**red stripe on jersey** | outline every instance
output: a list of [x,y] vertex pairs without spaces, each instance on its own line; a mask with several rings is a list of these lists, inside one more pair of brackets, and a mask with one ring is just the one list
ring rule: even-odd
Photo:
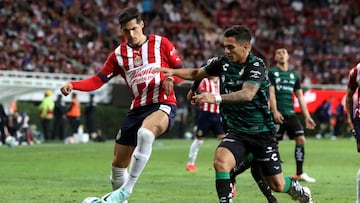
[[155,101],[153,101],[154,97],[154,91],[155,83],[155,79],[154,79],[149,83],[148,92],[146,96],[146,105],[147,105],[154,103],[158,103]]
[[127,47],[126,43],[124,43],[119,46],[121,46],[120,49],[120,55],[122,59],[122,67],[124,67],[125,71],[128,71],[129,69],[129,64],[127,51]]
[[148,63],[155,63],[155,48],[154,50],[155,46],[155,37],[156,36],[153,35],[149,36],[148,47],[154,47],[154,48],[148,49],[147,55]]

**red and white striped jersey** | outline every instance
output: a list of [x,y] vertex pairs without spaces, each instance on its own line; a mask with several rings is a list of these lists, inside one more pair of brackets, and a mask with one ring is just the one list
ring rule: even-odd
[[[359,63],[351,69],[349,73],[348,84],[348,88],[355,90],[360,88],[360,63]],[[355,112],[354,116],[357,118],[360,118],[360,95],[358,92],[357,99],[357,103],[355,103],[355,107],[354,112]]]
[[[219,85],[220,85],[218,77],[213,77],[211,78],[204,78],[199,85],[198,90],[200,92],[208,92],[215,95],[219,95]],[[200,104],[199,108],[204,111],[206,111],[212,113],[220,113],[219,106],[219,104],[218,104],[202,103],[204,104]]]
[[98,72],[107,78],[101,78],[107,80],[108,80],[117,75],[121,75],[127,84],[129,88],[132,99],[130,109],[132,109],[156,103],[163,103],[176,105],[176,100],[174,91],[167,95],[166,96],[165,91],[162,87],[162,84],[165,79],[164,73],[153,73],[153,69],[161,67],[172,68],[182,68],[183,66],[182,62],[174,46],[167,38],[153,34],[148,36],[148,40],[140,46],[136,47],[131,47],[125,42],[120,45],[110,54],[101,70]]

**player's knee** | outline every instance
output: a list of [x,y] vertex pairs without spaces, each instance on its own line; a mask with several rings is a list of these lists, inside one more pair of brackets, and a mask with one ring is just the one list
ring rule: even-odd
[[140,129],[139,127],[138,134],[138,140],[140,140],[145,143],[152,143],[154,141],[155,137],[154,133],[149,130],[145,128],[141,127]]

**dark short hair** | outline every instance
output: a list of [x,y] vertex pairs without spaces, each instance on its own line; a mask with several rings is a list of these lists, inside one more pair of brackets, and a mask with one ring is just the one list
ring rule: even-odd
[[142,19],[141,15],[138,9],[136,8],[130,7],[122,10],[118,18],[119,24],[122,25],[123,25],[134,19],[139,23]]
[[250,30],[247,26],[241,25],[233,25],[233,26],[225,30],[224,35],[224,37],[233,37],[239,42],[243,41],[246,42],[250,42],[252,37],[251,34]]

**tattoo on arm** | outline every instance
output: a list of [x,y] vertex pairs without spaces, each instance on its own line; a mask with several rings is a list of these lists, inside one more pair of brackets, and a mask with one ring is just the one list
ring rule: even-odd
[[253,98],[259,89],[259,85],[257,83],[251,82],[245,82],[243,85],[242,89],[238,91],[232,93],[226,94],[221,95],[223,104],[224,103],[239,103],[252,101]]

